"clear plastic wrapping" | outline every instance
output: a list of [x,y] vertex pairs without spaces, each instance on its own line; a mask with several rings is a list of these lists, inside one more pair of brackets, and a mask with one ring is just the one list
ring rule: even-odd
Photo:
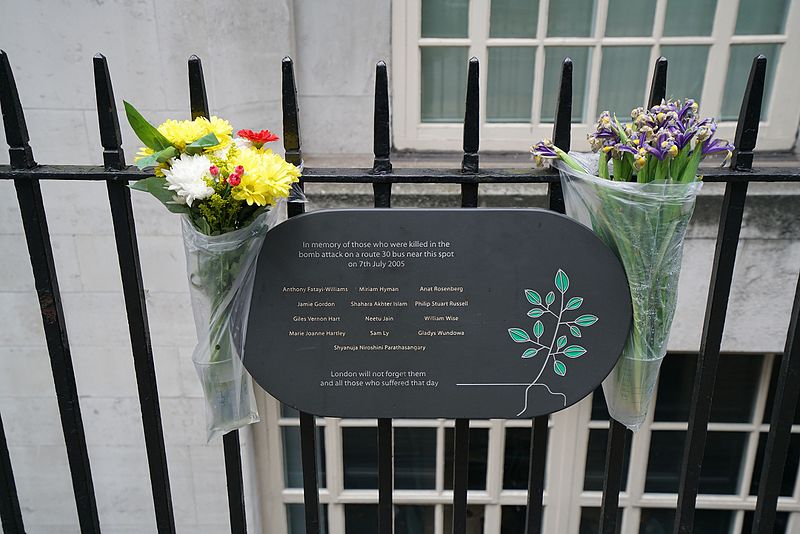
[[198,231],[186,217],[182,217],[182,229],[193,312],[198,340],[192,358],[205,395],[207,437],[209,441],[215,436],[259,421],[251,378],[241,363],[257,258],[267,230],[277,224],[284,202],[257,216],[247,227],[211,237]]
[[589,155],[571,153],[588,171],[580,172],[559,161],[555,164],[560,173],[567,215],[592,229],[619,257],[626,273],[632,298],[633,320],[631,331],[616,366],[602,384],[610,416],[635,432],[645,419],[665,353],[676,306],[678,281],[680,273],[684,238],[702,182],[683,184],[617,182],[595,176],[597,164]]

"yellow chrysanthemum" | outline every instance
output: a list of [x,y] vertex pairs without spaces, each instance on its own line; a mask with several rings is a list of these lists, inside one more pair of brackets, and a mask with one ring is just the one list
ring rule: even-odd
[[207,152],[212,152],[229,145],[232,139],[232,127],[229,122],[216,116],[212,116],[210,120],[204,117],[200,117],[195,120],[203,130],[203,135],[207,135],[209,133],[213,133],[216,137],[219,143],[213,147],[206,149]]
[[[138,162],[141,159],[150,156],[154,154],[154,150],[147,147],[140,147],[137,153],[134,157],[134,163]],[[163,170],[169,167],[167,163],[162,163],[153,169],[155,176],[164,177]]]
[[300,169],[285,161],[281,156],[271,152],[261,151],[251,148],[242,148],[236,155],[233,166],[242,165],[244,172],[238,185],[232,188],[231,193],[234,199],[245,201],[249,205],[256,204],[260,206],[274,205],[277,200],[288,196],[292,184],[298,181],[301,174]]
[[197,119],[193,121],[185,120],[178,121],[170,119],[158,126],[158,131],[168,139],[179,151],[183,152],[186,146],[204,135],[208,133],[202,124]]

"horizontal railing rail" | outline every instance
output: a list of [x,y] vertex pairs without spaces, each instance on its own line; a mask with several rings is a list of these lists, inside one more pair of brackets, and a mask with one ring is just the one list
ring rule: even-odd
[[[118,117],[107,60],[99,54],[94,59],[95,85],[104,164],[100,166],[72,165],[38,165],[34,160],[22,106],[7,55],[0,51],[0,100],[11,165],[0,165],[0,180],[13,180],[16,190],[48,347],[80,527],[83,533],[99,533],[101,528],[71,355],[40,184],[40,180],[103,181],[107,183],[134,361],[157,528],[158,533],[176,532],[159,401],[131,198],[127,183],[149,176],[125,163]],[[800,183],[800,169],[777,167],[752,169],[766,73],[766,57],[754,58],[737,125],[736,150],[729,168],[703,168],[705,182],[726,183],[686,438],[674,533],[691,534],[712,397],[748,184],[752,182]],[[374,162],[372,168],[304,168],[302,183],[373,184],[375,207],[391,207],[392,183],[461,184],[461,206],[477,209],[481,184],[547,184],[550,210],[565,212],[558,174],[551,170],[480,168],[479,63],[473,58],[469,63],[466,91],[463,153],[459,168],[394,168],[391,161],[388,74],[385,62],[376,65],[374,121]],[[800,392],[800,286],[799,282],[775,393],[752,534],[772,532],[781,477],[788,452],[792,418]],[[532,421],[526,534],[542,533],[549,418],[541,415]],[[306,533],[317,534],[321,531],[314,414],[300,412],[300,427]],[[603,534],[616,532],[626,428],[613,421],[608,439],[600,527]],[[379,519],[375,529],[381,534],[393,533],[392,419],[378,420],[379,479]],[[224,435],[224,454],[231,532],[246,533],[242,465],[238,432]],[[453,497],[453,534],[466,533],[469,420],[456,420]],[[292,60],[285,58],[282,64],[283,139],[287,161],[302,164],[297,92]],[[0,516],[5,534],[25,532],[8,448],[0,419]],[[563,60],[552,141],[563,150],[569,150],[572,107],[572,61]],[[189,60],[190,115],[194,117],[210,115],[201,61],[193,55]],[[659,57],[654,69],[648,103],[660,102],[666,94],[667,60]],[[289,204],[289,217],[304,212],[303,204]]]

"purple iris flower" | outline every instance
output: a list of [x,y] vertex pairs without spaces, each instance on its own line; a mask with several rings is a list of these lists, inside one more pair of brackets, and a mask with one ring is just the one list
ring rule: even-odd
[[554,146],[546,140],[543,140],[532,146],[530,151],[535,157],[546,158],[557,158],[558,156],[554,149]]
[[644,145],[647,151],[658,159],[663,161],[667,156],[672,155],[671,149],[676,145],[673,140],[666,131],[657,136],[653,145],[648,144]]
[[735,147],[727,141],[722,139],[713,139],[703,144],[702,151],[703,155],[713,154],[725,152],[729,154]]

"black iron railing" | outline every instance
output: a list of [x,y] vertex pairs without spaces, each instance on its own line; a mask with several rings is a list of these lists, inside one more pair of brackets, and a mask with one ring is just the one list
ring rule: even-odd
[[[81,532],[98,534],[101,530],[74,373],[39,180],[106,181],[107,185],[130,332],[158,533],[175,533],[175,526],[154,365],[130,194],[127,183],[147,175],[125,164],[117,112],[107,62],[101,54],[93,58],[98,114],[104,161],[104,166],[37,165],[33,157],[22,107],[7,55],[0,51],[0,100],[11,163],[0,167],[0,179],[14,180],[49,352]],[[735,139],[736,150],[729,168],[710,170],[703,180],[726,183],[700,352],[698,359],[681,474],[675,533],[691,534],[712,397],[747,189],[749,182],[800,182],[799,169],[774,168],[752,169],[766,72],[766,57],[755,57],[742,104]],[[549,208],[563,213],[564,205],[557,173],[524,169],[481,169],[479,163],[479,65],[475,58],[469,61],[462,163],[458,169],[392,169],[390,154],[390,122],[387,67],[382,61],[376,67],[374,126],[374,163],[371,169],[343,168],[305,168],[303,182],[373,183],[375,207],[390,207],[393,183],[460,183],[463,208],[478,208],[480,183],[546,183],[549,187]],[[775,393],[752,534],[772,533],[783,467],[787,457],[792,419],[800,391],[800,286],[799,282]],[[535,417],[532,425],[526,534],[542,533],[543,500],[548,430],[548,416]],[[617,511],[622,475],[626,428],[613,421],[608,440],[600,528],[603,534],[617,532]],[[319,534],[320,527],[314,414],[300,413],[300,426],[306,524],[308,534]],[[242,471],[238,431],[223,436],[231,533],[246,533]],[[392,419],[378,420],[379,479],[379,534],[392,534]],[[466,532],[469,420],[456,420],[455,433],[453,534]],[[297,96],[292,60],[287,58],[282,62],[283,136],[287,161],[302,163]],[[0,516],[5,534],[25,532],[4,432],[0,420]],[[569,150],[572,100],[572,61],[563,61],[553,137],[554,143],[564,150]],[[192,118],[210,114],[200,60],[193,55],[189,60],[189,83]],[[667,60],[661,57],[654,67],[649,103],[658,103],[666,94]],[[289,204],[289,217],[303,212],[303,204]]]

